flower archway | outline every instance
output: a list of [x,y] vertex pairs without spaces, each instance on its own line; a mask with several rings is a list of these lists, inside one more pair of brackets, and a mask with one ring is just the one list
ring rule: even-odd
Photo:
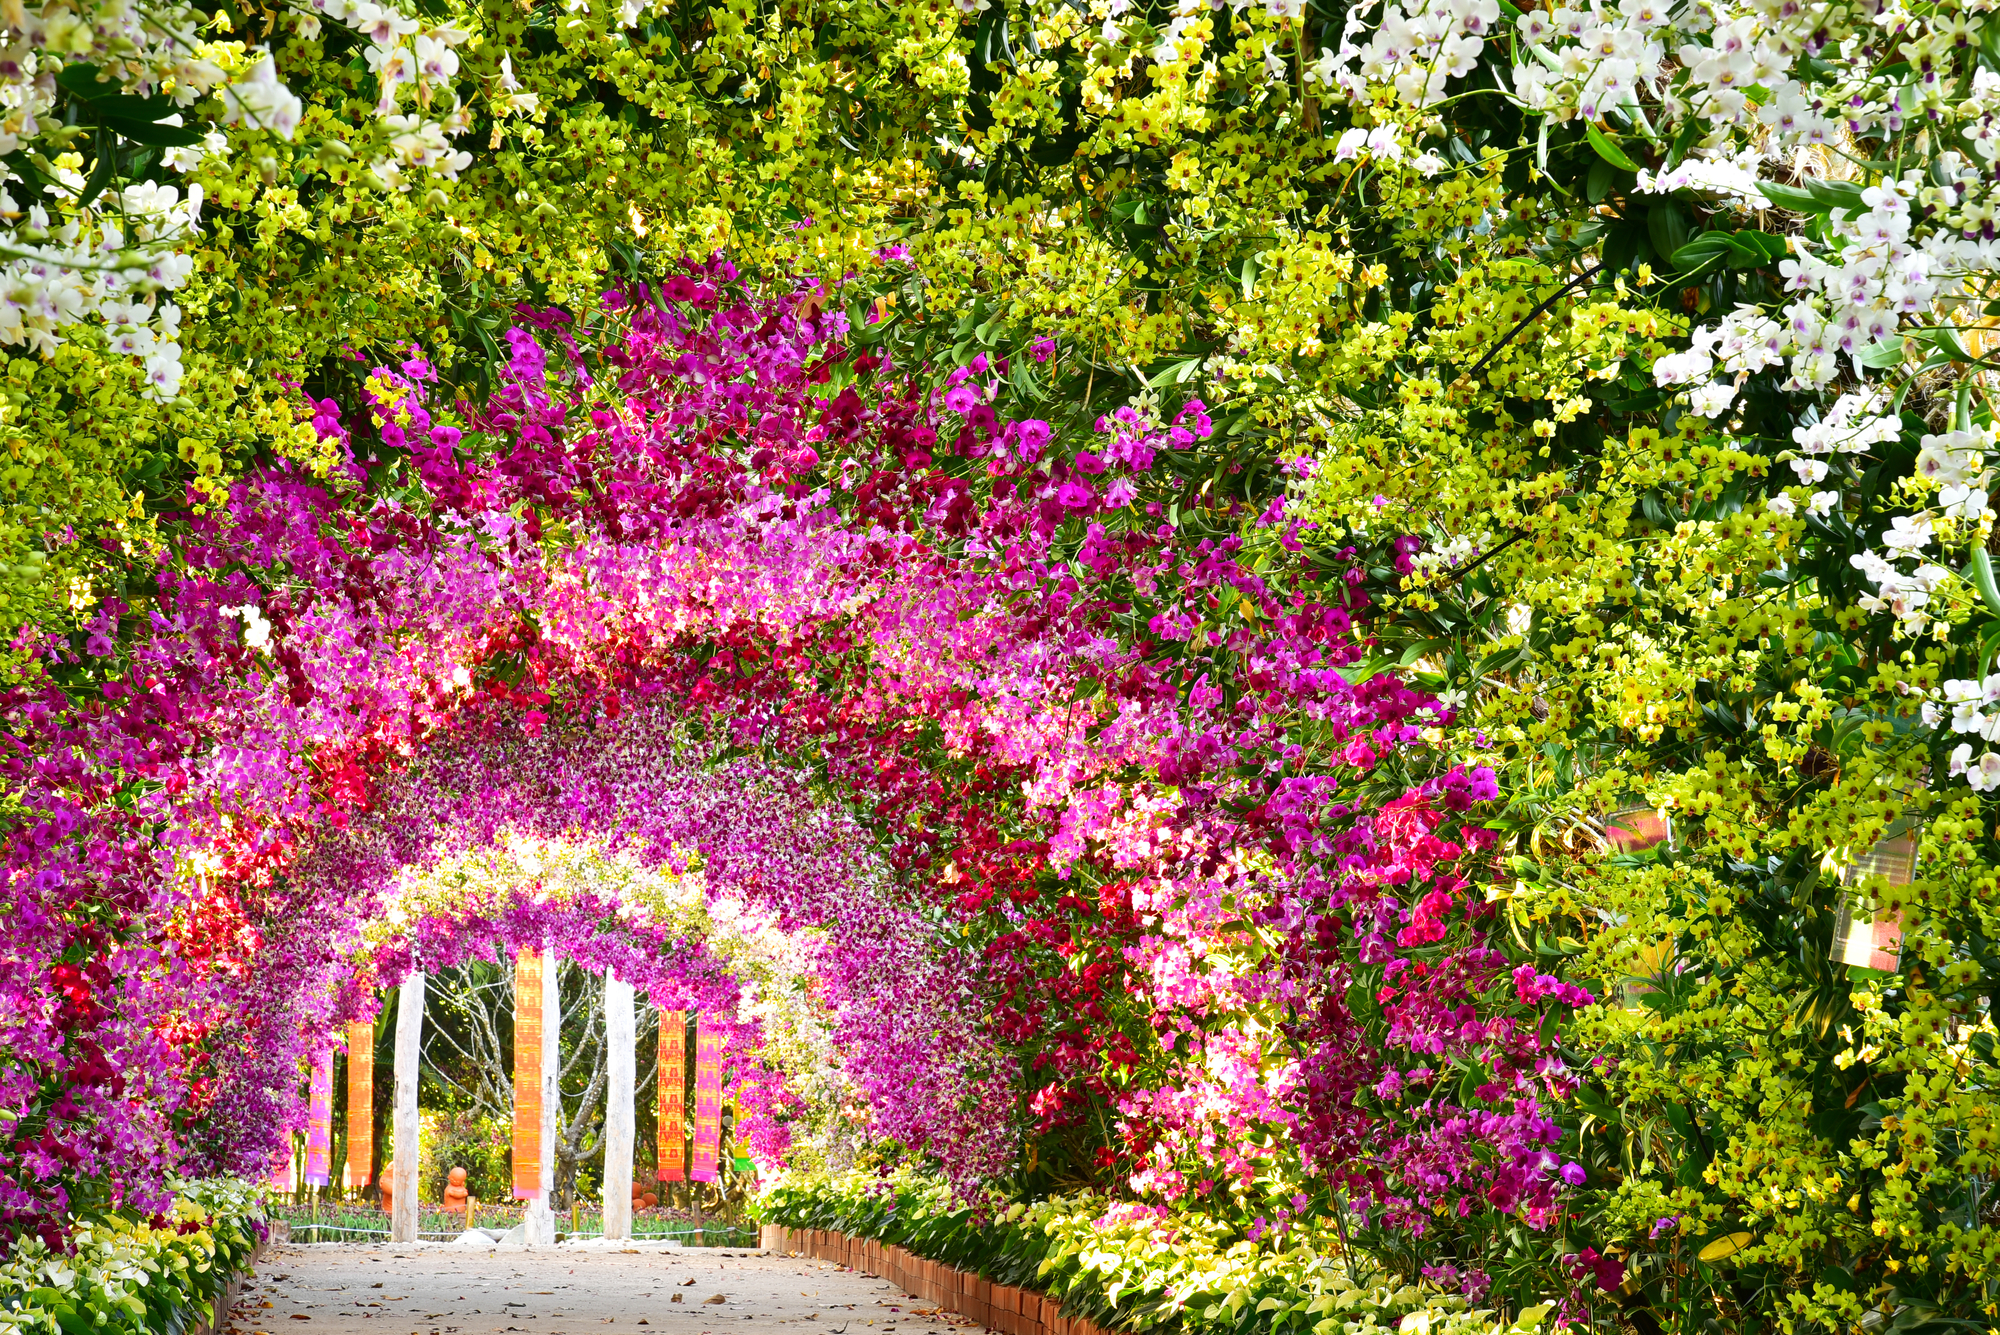
[[[849,813],[813,797],[800,773],[740,758],[717,763],[688,740],[665,705],[654,702],[584,728],[492,729],[486,720],[431,737],[423,756],[377,794],[372,808],[300,849],[285,878],[322,915],[349,922],[369,948],[359,965],[338,936],[327,941],[329,979],[343,979],[346,1006],[361,1005],[351,989],[457,963],[475,943],[502,942],[512,949],[549,946],[600,973],[609,968],[659,1004],[727,1017],[728,1048],[746,1072],[761,1043],[756,1023],[737,1019],[742,981],[657,895],[625,894],[614,884],[549,895],[535,861],[519,866],[513,885],[411,897],[397,892],[412,876],[483,848],[565,842],[685,880],[704,901],[757,917],[793,938],[799,968],[810,975],[829,1021],[842,1076],[870,1102],[879,1134],[928,1151],[966,1182],[1002,1171],[1017,1149],[1011,1127],[979,1116],[1009,1095],[973,992],[928,923],[893,896],[891,878]],[[786,1144],[773,1113],[787,1095],[776,1076],[746,1107],[754,1148],[776,1163]]]
[[[707,881],[825,938],[816,958],[849,1074],[871,1095],[876,1129],[971,1180],[1010,1171],[1116,1179],[1160,1196],[1278,1189],[1302,1172],[1415,1229],[1436,1208],[1547,1209],[1565,1185],[1538,1103],[1570,1078],[1542,1017],[1583,994],[1497,967],[1494,914],[1468,886],[1493,838],[1473,817],[1493,781],[1438,749],[1450,708],[1403,685],[1356,631],[1372,560],[1406,561],[1405,548],[1292,562],[1298,529],[1275,504],[1243,534],[1209,526],[1236,504],[1197,487],[1136,523],[1114,520],[1159,460],[1217,429],[1199,404],[1132,407],[1102,421],[1089,451],[1054,454],[1046,423],[998,420],[986,403],[1005,366],[978,357],[934,397],[871,352],[819,292],[756,295],[720,263],[701,266],[703,301],[618,292],[584,323],[542,315],[510,333],[510,379],[478,412],[428,403],[423,360],[376,368],[363,415],[316,402],[312,426],[347,462],[329,483],[274,469],[187,521],[188,542],[161,552],[157,592],[111,605],[90,644],[43,646],[53,663],[133,643],[100,700],[76,702],[51,689],[8,698],[8,779],[41,819],[7,845],[10,883],[25,901],[115,903],[132,981],[79,984],[91,1010],[7,1014],[8,1044],[52,1053],[42,1086],[22,1091],[76,1171],[32,1179],[15,1156],[4,1209],[57,1210],[74,1180],[144,1197],[177,1162],[250,1153],[281,1109],[234,1106],[212,1088],[182,1142],[145,1121],[155,1103],[93,1079],[86,1044],[159,1070],[158,1091],[195,1069],[226,1077],[210,1050],[248,991],[294,1022],[337,1013],[338,961],[290,943],[350,935],[400,869],[503,831],[592,839],[658,862],[698,854]],[[71,916],[28,914],[13,930],[19,957],[48,970],[76,943]],[[978,485],[932,466],[944,453],[985,461]],[[139,1171],[108,1170],[115,1142],[144,1142]],[[122,924],[166,923],[149,945]],[[458,447],[481,432],[489,466]]]

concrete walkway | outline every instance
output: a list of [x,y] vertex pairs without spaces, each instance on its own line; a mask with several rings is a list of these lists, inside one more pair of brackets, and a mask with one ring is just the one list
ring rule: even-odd
[[970,1321],[920,1304],[887,1283],[825,1262],[722,1249],[608,1249],[602,1246],[479,1249],[440,1244],[410,1246],[329,1244],[279,1247],[266,1256],[229,1315],[229,1335],[640,1335],[809,1335],[966,1335]]

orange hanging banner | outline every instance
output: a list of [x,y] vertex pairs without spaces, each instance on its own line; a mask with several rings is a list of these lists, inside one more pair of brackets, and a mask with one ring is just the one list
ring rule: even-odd
[[372,1178],[373,1148],[373,1102],[375,1029],[372,1021],[358,1021],[348,1025],[347,1126],[347,1185],[355,1191],[367,1186]]
[[685,1062],[686,1012],[676,1010],[661,1012],[658,1057],[657,1119],[658,1149],[657,1180],[664,1182],[685,1181]]
[[517,953],[514,1019],[514,1121],[512,1143],[512,1195],[518,1199],[536,1199],[541,1193],[540,1151],[542,1111],[542,1066],[544,979],[542,952],[538,949],[523,949]]
[[706,1016],[698,1016],[696,1027],[696,1060],[694,1138],[690,1178],[696,1181],[711,1182],[716,1180],[719,1163],[720,1119],[722,1104],[722,1083],[721,1072],[722,1034]]
[[308,1185],[323,1188],[331,1183],[331,1146],[334,1052],[329,1048],[314,1055],[310,1072],[305,1167],[305,1180]]

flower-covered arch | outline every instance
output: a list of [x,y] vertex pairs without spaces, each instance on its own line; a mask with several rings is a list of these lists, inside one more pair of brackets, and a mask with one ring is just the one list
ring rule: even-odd
[[[224,508],[186,516],[187,542],[160,552],[157,592],[109,605],[90,643],[43,645],[56,669],[73,655],[123,653],[101,698],[78,703],[52,688],[9,699],[9,779],[41,818],[7,846],[16,896],[116,903],[119,923],[168,923],[155,945],[124,929],[93,961],[129,952],[132,982],[83,980],[74,1014],[9,1012],[7,1043],[53,1054],[29,1098],[76,1171],[11,1177],[5,1209],[56,1209],[71,1180],[143,1195],[190,1155],[252,1155],[281,1110],[224,1107],[213,1087],[185,1142],[144,1121],[154,1104],[93,1080],[85,1044],[157,1066],[169,1106],[194,1106],[185,1075],[229,1084],[213,1050],[238,997],[260,988],[273,1016],[328,1015],[329,959],[269,959],[269,942],[338,937],[373,912],[364,897],[439,848],[507,829],[605,841],[659,860],[698,851],[707,878],[828,939],[820,964],[880,1132],[940,1158],[965,1180],[1006,1170],[1117,1178],[1164,1196],[1331,1182],[1406,1226],[1474,1200],[1544,1222],[1564,1183],[1540,1101],[1570,1077],[1540,1017],[1583,994],[1500,968],[1492,909],[1466,890],[1492,837],[1473,817],[1493,782],[1434,749],[1451,710],[1372,662],[1353,618],[1366,610],[1369,553],[1348,549],[1330,564],[1270,559],[1298,545],[1282,504],[1248,517],[1202,488],[1137,524],[1113,519],[1158,461],[1216,429],[1199,403],[1122,410],[1076,455],[1053,452],[1045,423],[997,420],[986,400],[1006,367],[977,357],[935,398],[866,347],[824,293],[754,294],[721,261],[698,267],[676,296],[616,291],[586,322],[538,315],[510,333],[510,379],[484,408],[430,404],[422,359],[376,368],[359,418],[322,400],[311,423],[348,463],[326,483],[275,469],[241,485]],[[77,941],[69,914],[11,929],[30,968],[52,968]],[[812,876],[772,840],[771,810],[817,861]],[[117,1138],[142,1145],[141,1171],[106,1171]],[[932,467],[942,453],[982,461],[983,482]],[[1444,1073],[1476,1066],[1491,1079],[1451,1086]],[[908,1077],[940,1060],[964,1078]],[[94,1092],[62,1105],[63,1081]]]
[[434,901],[413,914],[407,904],[391,910],[391,931],[370,942],[365,961],[358,962],[342,991],[398,980],[413,972],[433,974],[479,958],[491,961],[544,949],[600,977],[611,972],[659,1009],[699,1012],[710,1029],[720,1034],[731,1094],[745,1110],[739,1133],[759,1159],[780,1164],[788,1147],[788,1099],[782,1074],[760,1064],[761,1026],[739,1012],[746,986],[725,961],[673,919],[660,919],[621,897],[592,892],[550,896],[541,886],[519,884],[497,892]]
[[[810,975],[840,1053],[841,1074],[875,1108],[877,1132],[931,1153],[967,1182],[1002,1171],[1016,1150],[1010,1127],[978,1115],[1006,1096],[1006,1081],[966,980],[934,942],[932,927],[892,895],[891,877],[848,812],[813,796],[800,774],[744,758],[716,762],[686,737],[665,705],[651,702],[585,728],[552,725],[535,736],[479,718],[431,738],[422,757],[377,794],[373,807],[301,849],[286,876],[323,914],[354,927],[325,941],[327,986],[347,1009],[368,1006],[360,990],[462,961],[471,949],[550,947],[600,973],[609,967],[664,1008],[698,1009],[725,1022],[726,1050],[747,1080],[762,1038],[754,1020],[739,1014],[744,981],[668,905],[610,882],[551,895],[531,852],[511,884],[411,897],[399,891],[412,878],[479,850],[510,844],[586,844],[597,856],[673,873],[710,903],[724,902],[793,936],[798,967]],[[775,1070],[764,1087],[744,1084],[752,1147],[775,1163],[787,1143],[778,1119],[788,1096]]]

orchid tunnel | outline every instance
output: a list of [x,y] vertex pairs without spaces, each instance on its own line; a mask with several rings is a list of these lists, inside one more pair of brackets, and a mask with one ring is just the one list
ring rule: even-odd
[[[897,1246],[1131,1334],[1985,1331],[1999,1322],[2000,581],[1993,575],[2000,27],[1982,0],[1525,4],[1503,0],[456,0],[32,1],[1,10],[0,649],[0,1333],[215,1326],[281,1206],[269,1175],[325,1119],[329,1053],[443,972],[526,960],[561,960],[595,980],[615,1086],[593,1154],[621,1184],[631,995],[700,1035],[762,1223]],[[525,1108],[532,1077],[493,1030],[488,1102]],[[416,1058],[398,1046],[396,1108],[414,1110]]]

